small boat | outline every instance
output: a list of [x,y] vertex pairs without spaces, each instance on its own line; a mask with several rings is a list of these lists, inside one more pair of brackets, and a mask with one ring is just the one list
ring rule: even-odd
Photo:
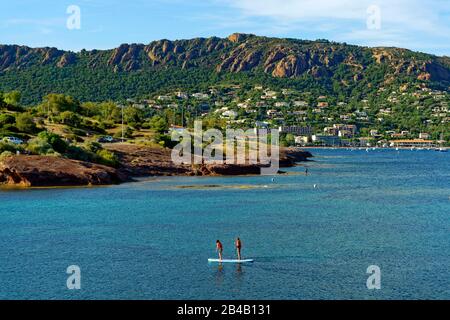
[[447,149],[443,147],[440,147],[436,149],[436,151],[441,152],[447,152],[448,150]]

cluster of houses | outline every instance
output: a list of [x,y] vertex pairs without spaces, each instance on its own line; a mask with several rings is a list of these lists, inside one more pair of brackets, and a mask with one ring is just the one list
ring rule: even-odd
[[[280,133],[293,135],[297,144],[302,145],[328,145],[333,146],[351,144],[358,144],[362,146],[369,146],[377,143],[387,146],[428,146],[434,144],[429,133],[412,134],[408,131],[388,131],[380,132],[376,129],[369,129],[378,123],[382,123],[387,119],[392,119],[396,113],[395,105],[404,99],[413,97],[417,99],[414,103],[418,109],[426,108],[421,104],[426,97],[433,100],[432,108],[426,107],[429,117],[424,121],[427,125],[450,122],[450,117],[447,93],[424,88],[420,88],[414,92],[391,92],[386,100],[392,104],[383,104],[374,112],[368,100],[361,100],[358,104],[358,108],[349,108],[346,101],[329,103],[334,100],[322,95],[314,98],[311,94],[290,89],[274,90],[256,85],[249,95],[241,94],[239,85],[231,85],[226,90],[211,88],[204,92],[191,92],[177,91],[138,102],[133,101],[133,105],[138,108],[152,108],[158,110],[169,108],[178,109],[181,105],[192,104],[201,110],[198,116],[214,115],[225,120],[228,125],[261,128],[278,128]],[[363,135],[358,131],[359,127],[369,128]],[[337,114],[335,110],[355,110]]]

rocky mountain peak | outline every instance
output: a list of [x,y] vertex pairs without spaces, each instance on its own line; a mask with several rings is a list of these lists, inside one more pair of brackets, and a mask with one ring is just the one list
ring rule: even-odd
[[251,37],[255,37],[255,35],[251,34],[238,33],[234,33],[227,37],[228,40],[234,43],[238,43],[246,40]]
[[35,48],[13,45],[0,45],[0,76],[5,75],[4,82],[14,78],[14,73],[33,68],[33,74],[53,68],[60,70],[69,66],[83,78],[96,77],[100,70],[105,77],[110,73],[130,73],[139,72],[141,77],[149,79],[158,77],[158,73],[170,72],[175,73],[182,70],[190,70],[204,74],[215,72],[223,74],[231,74],[244,72],[280,78],[288,78],[295,81],[303,81],[308,78],[313,81],[343,83],[348,87],[365,80],[368,87],[375,85],[371,79],[376,79],[381,84],[388,84],[399,78],[403,77],[421,82],[440,82],[441,87],[450,87],[450,58],[418,53],[404,49],[384,47],[375,48],[361,47],[321,40],[315,41],[261,37],[250,34],[235,33],[226,38],[211,37],[186,40],[169,40],[165,39],[154,41],[148,44],[123,44],[113,50],[83,50],[77,53],[50,48]]

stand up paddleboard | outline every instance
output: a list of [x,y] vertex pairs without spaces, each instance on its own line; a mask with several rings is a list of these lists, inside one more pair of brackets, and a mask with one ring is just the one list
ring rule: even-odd
[[255,261],[252,259],[245,259],[241,260],[233,259],[223,259],[221,260],[217,259],[213,259],[212,258],[208,259],[209,264],[210,263],[214,262],[221,263],[250,263]]

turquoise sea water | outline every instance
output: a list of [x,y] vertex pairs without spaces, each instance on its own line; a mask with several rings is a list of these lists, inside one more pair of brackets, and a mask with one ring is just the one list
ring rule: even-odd
[[[18,190],[0,191],[0,299],[291,299],[450,299],[450,154],[431,151],[410,151],[378,150],[374,151],[312,150],[316,161],[307,163],[310,175],[304,176],[304,166],[288,169],[290,174],[276,177],[275,183],[268,176],[234,177],[186,177],[158,178],[112,187]],[[220,239],[224,245],[224,257],[234,257],[233,240],[238,235],[243,240],[243,257],[256,259],[252,265],[230,265],[207,264],[208,257],[215,257],[215,240]],[[68,290],[66,286],[66,267],[77,264],[81,269],[81,290]],[[369,265],[378,265],[381,269],[381,290],[368,290],[366,269]]]

